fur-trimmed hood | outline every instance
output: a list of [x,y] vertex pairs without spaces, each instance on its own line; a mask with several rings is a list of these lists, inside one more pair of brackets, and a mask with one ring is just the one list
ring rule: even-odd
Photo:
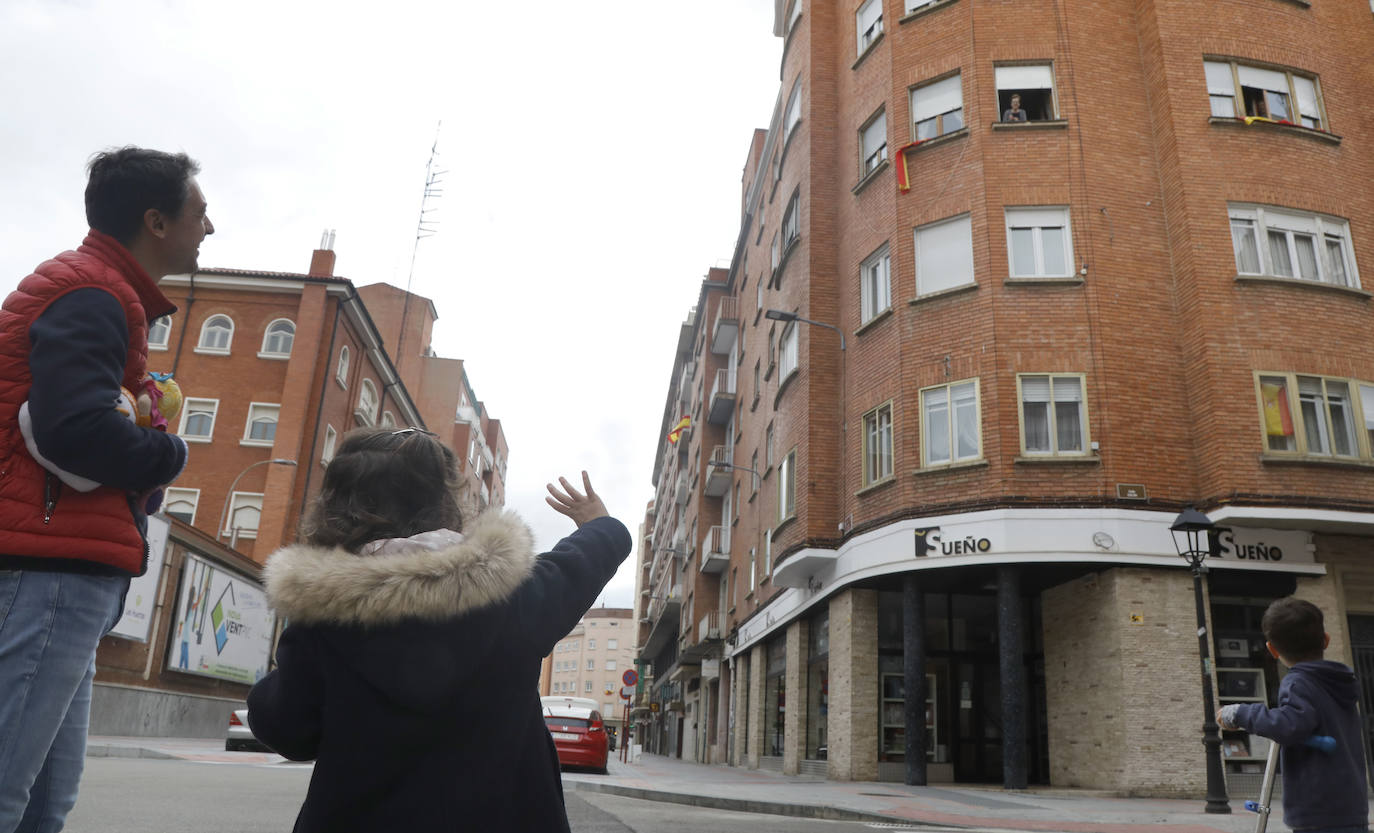
[[453,618],[506,600],[530,574],[536,559],[531,531],[513,511],[492,511],[482,514],[464,529],[461,542],[438,549],[415,549],[371,555],[356,555],[340,548],[326,548],[300,544],[280,549],[269,558],[264,571],[269,601],[276,611],[293,623],[376,626],[417,619],[435,621]]

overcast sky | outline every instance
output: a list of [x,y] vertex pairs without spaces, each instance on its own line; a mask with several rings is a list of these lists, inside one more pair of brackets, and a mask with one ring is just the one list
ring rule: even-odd
[[[190,154],[203,164],[200,180],[217,233],[201,246],[201,266],[304,272],[325,228],[336,229],[337,274],[363,285],[380,281],[406,287],[426,162],[439,125],[440,165],[449,171],[437,210],[438,235],[420,242],[411,290],[434,300],[439,314],[433,347],[440,356],[464,359],[475,393],[502,423],[510,446],[507,504],[527,518],[545,550],[572,527],[542,502],[545,481],[586,468],[609,508],[635,533],[653,489],[650,482],[676,337],[708,267],[728,263],[739,227],[741,174],[753,128],[766,127],[778,92],[782,41],[772,35],[773,0],[526,2],[194,2],[190,0],[3,0],[0,11],[0,291],[8,293],[38,262],[78,244],[84,230],[84,162],[95,150],[129,143]],[[603,597],[612,606],[631,606],[634,577],[628,561]]]

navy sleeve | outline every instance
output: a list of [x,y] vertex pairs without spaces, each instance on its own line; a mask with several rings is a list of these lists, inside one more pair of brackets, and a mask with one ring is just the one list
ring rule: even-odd
[[186,465],[186,444],[178,437],[136,425],[114,410],[124,373],[129,339],[125,313],[116,298],[102,289],[78,289],[54,301],[30,328],[30,366],[33,382],[28,401],[38,452],[64,470],[108,486],[138,493],[170,483]]
[[256,738],[287,759],[300,761],[313,760],[317,755],[321,735],[323,687],[322,676],[305,630],[288,626],[281,636],[276,655],[277,667],[253,686],[247,698],[250,728]]
[[1281,686],[1278,705],[1271,709],[1260,703],[1243,704],[1237,711],[1236,724],[1241,728],[1271,739],[1283,746],[1300,745],[1315,733],[1321,718],[1307,692],[1303,691],[1303,681],[1296,680],[1288,686]]
[[625,526],[615,518],[604,517],[590,521],[559,542],[551,552],[541,555],[536,561],[532,576],[521,584],[513,598],[516,632],[524,635],[541,657],[550,653],[557,641],[567,635],[591,606],[631,550],[632,538]]

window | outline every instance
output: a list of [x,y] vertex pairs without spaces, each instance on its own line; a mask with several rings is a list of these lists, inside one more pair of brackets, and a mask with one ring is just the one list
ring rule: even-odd
[[1322,111],[1317,78],[1283,70],[1269,69],[1222,61],[1204,61],[1211,116],[1227,118],[1257,117],[1286,122],[1317,130],[1327,130],[1327,123]]
[[779,234],[775,232],[771,241],[770,256],[771,268],[775,273],[781,260],[781,248],[779,244]]
[[759,488],[760,482],[759,455],[757,449],[753,451],[751,461],[751,477],[752,489],[751,494],[756,494]]
[[774,428],[771,422],[766,426],[765,437],[765,450],[766,458],[765,465],[770,469],[774,463]]
[[924,389],[920,393],[924,423],[922,434],[923,465],[931,466],[978,459],[981,455],[977,379],[961,382]]
[[1242,275],[1259,275],[1306,280],[1358,288],[1359,284],[1347,222],[1336,218],[1262,206],[1231,205],[1229,215],[1237,272]]
[[280,406],[276,404],[250,403],[242,444],[253,445],[272,446],[274,439],[280,410]]
[[332,425],[326,425],[321,457],[321,462],[326,464],[331,461],[334,455],[337,441],[337,432]]
[[886,112],[881,111],[860,129],[859,145],[860,149],[860,179],[866,177],[887,160]]
[[802,9],[802,0],[794,0],[788,19],[786,32],[790,33],[801,15]]
[[187,398],[185,403],[178,435],[189,442],[208,442],[212,439],[218,400],[206,399],[193,399]]
[[764,305],[764,286],[765,282],[762,275],[756,283],[756,323],[759,314],[763,311]]
[[874,43],[883,32],[882,0],[866,0],[859,7],[856,13],[857,52],[861,55]]
[[970,216],[966,214],[920,227],[914,231],[917,296],[924,295],[974,283],[971,225]]
[[593,683],[589,680],[584,682],[584,693],[592,693],[592,689]]
[[394,414],[390,410],[383,412],[380,423],[381,427],[390,427],[394,428],[397,424]]
[[794,132],[795,128],[800,121],[801,117],[800,101],[801,87],[800,79],[794,85],[790,94],[785,111],[784,122],[783,145],[786,146]]
[[797,369],[799,360],[798,331],[797,323],[793,321],[787,323],[784,327],[780,341],[780,379],[785,379]]
[[[1371,443],[1374,439],[1374,386],[1345,379],[1287,374],[1265,375],[1258,377],[1261,415],[1268,450],[1272,452],[1290,452],[1315,456],[1354,458],[1371,456]],[[1292,393],[1296,389],[1298,409],[1293,409]],[[1363,436],[1356,431],[1356,425],[1363,425]]]
[[761,393],[762,387],[761,383],[762,379],[762,375],[761,360],[756,362],[754,370],[753,398],[752,405],[757,406]]
[[595,639],[588,639],[587,646],[588,650],[594,650],[596,646]]
[[879,482],[891,477],[893,473],[893,444],[891,403],[887,403],[865,414],[863,418],[863,481],[865,486]]
[[615,639],[607,639],[607,650],[618,650],[618,641]]
[[165,489],[164,498],[163,513],[168,516],[177,518],[189,524],[193,524],[198,503],[200,490],[183,488],[169,487]]
[[891,304],[890,281],[890,256],[888,247],[885,243],[880,249],[868,257],[860,266],[861,280],[861,323],[866,323],[889,308]]
[[756,561],[756,552],[755,548],[751,547],[749,553],[749,594],[753,592],[757,586]]
[[914,88],[910,95],[913,126],[912,131],[914,139],[924,140],[933,138],[962,129],[964,125],[961,83],[961,75],[957,73],[946,78]]
[[905,0],[905,13],[910,13],[915,10],[931,4],[938,1],[936,0]]
[[226,315],[216,315],[210,317],[204,322],[196,351],[201,352],[225,354],[229,353],[232,340],[233,328],[233,321]]
[[347,388],[347,378],[349,370],[350,360],[349,346],[345,345],[341,347],[337,364],[336,375],[336,380],[342,387]]
[[150,350],[166,350],[168,345],[171,326],[171,316],[162,316],[151,322],[148,333],[148,344]]
[[781,227],[782,247],[785,252],[799,236],[799,191],[794,193],[789,201],[784,213]]
[[605,670],[609,671],[613,671],[617,670],[617,664],[615,659],[607,659],[605,666]]
[[771,575],[771,529],[765,529],[763,534],[764,540],[763,572],[765,576]]
[[1012,108],[1012,96],[1018,97],[1019,109],[1024,111],[1026,120],[1032,122],[1058,119],[1054,94],[1053,72],[1050,64],[995,66],[995,80],[998,98],[998,114],[1003,115]]
[[221,534],[234,537],[236,533],[238,538],[256,538],[263,502],[263,495],[259,493],[232,492],[229,512],[224,521],[225,527]]
[[1073,274],[1072,246],[1069,225],[1069,211],[1067,207],[1046,208],[1008,208],[1005,212],[1010,273],[1012,277],[1040,278],[1045,277],[1067,277]]
[[782,460],[779,468],[778,519],[780,523],[794,516],[795,512],[796,486],[796,450],[794,447]]
[[1018,380],[1021,409],[1022,453],[1029,455],[1079,455],[1085,453],[1087,428],[1083,392],[1083,377],[1078,375],[1019,375]]
[[359,395],[354,412],[355,421],[360,425],[372,425],[376,422],[378,405],[375,387],[371,380],[364,378],[361,383]]
[[586,670],[591,671],[595,670],[595,659],[588,659],[587,662]]
[[260,355],[271,356],[289,356],[292,348],[296,326],[290,321],[285,319],[278,319],[269,324],[266,330]]

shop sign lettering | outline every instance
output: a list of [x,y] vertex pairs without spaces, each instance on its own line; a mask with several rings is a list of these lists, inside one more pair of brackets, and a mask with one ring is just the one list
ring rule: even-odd
[[970,555],[986,553],[991,550],[991,543],[988,538],[971,535],[944,540],[940,527],[915,528],[915,557],[924,557],[932,554],[951,555]]
[[1221,557],[1231,557],[1240,560],[1263,561],[1277,562],[1282,560],[1284,556],[1283,549],[1276,544],[1267,544],[1263,541],[1258,541],[1254,543],[1236,543],[1234,530],[1223,530],[1219,536],[1220,549],[1217,555]]

